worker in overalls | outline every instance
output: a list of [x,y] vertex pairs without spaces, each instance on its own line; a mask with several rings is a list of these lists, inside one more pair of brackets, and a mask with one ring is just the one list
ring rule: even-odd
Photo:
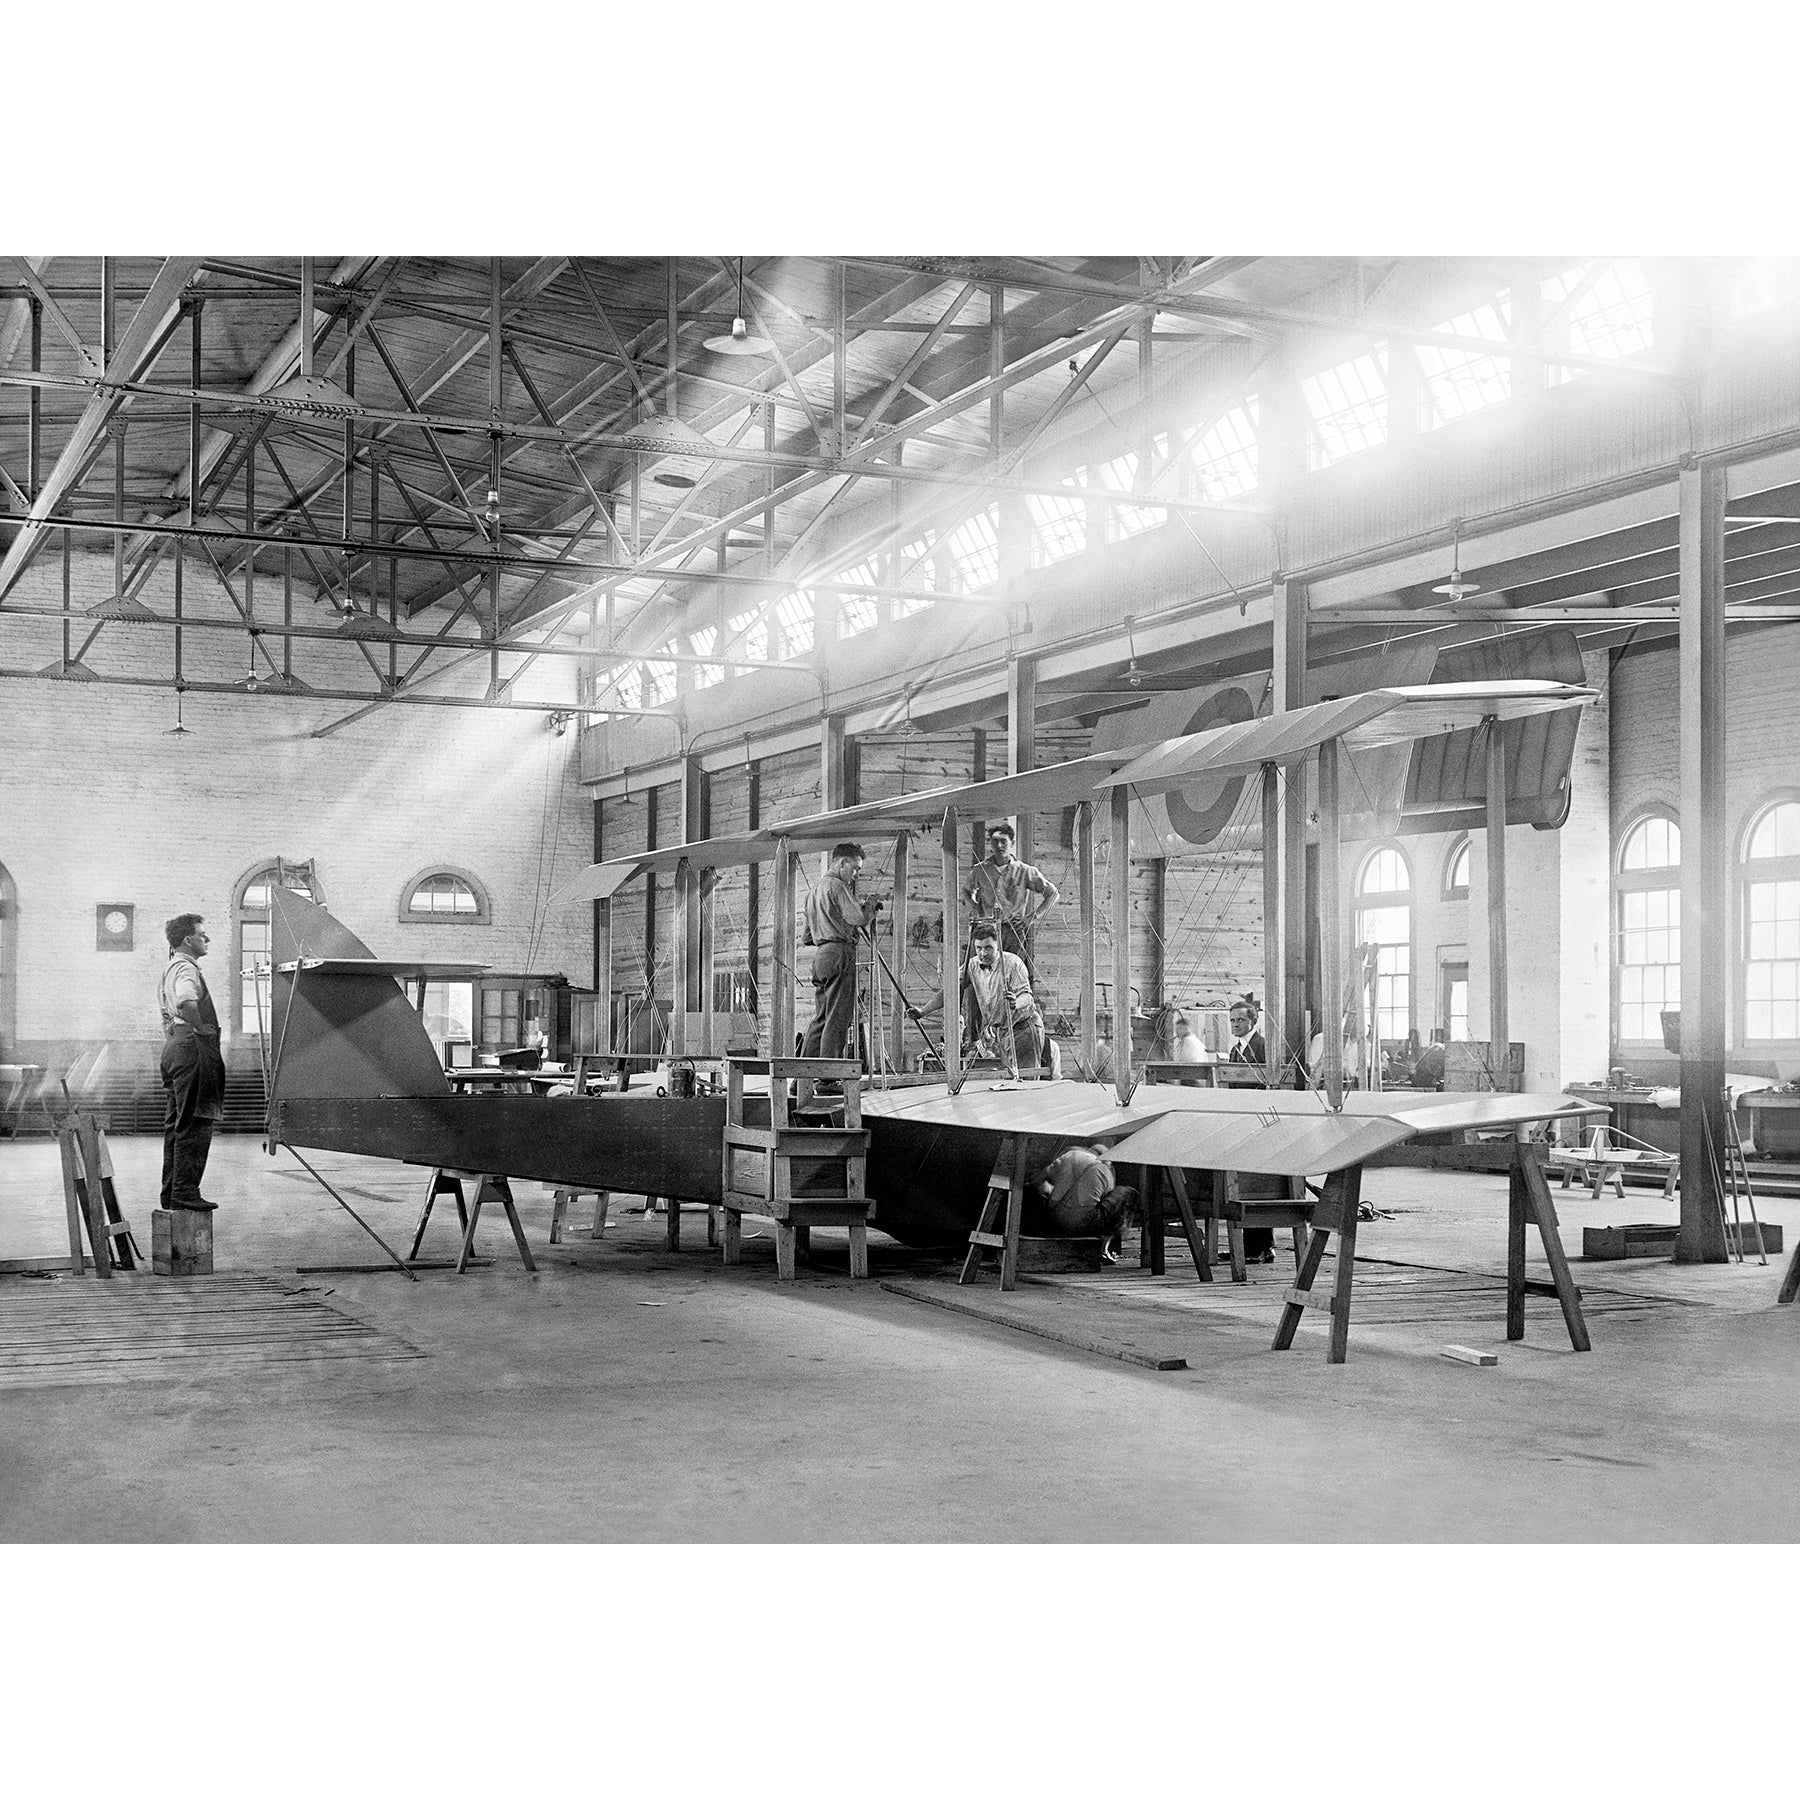
[[202,915],[185,913],[169,919],[164,926],[171,953],[162,976],[159,997],[164,1036],[159,1068],[166,1095],[160,1206],[164,1209],[212,1211],[215,1207],[199,1190],[216,1124],[222,1116],[225,1080],[219,1021],[198,959],[207,953],[209,937],[201,928]]

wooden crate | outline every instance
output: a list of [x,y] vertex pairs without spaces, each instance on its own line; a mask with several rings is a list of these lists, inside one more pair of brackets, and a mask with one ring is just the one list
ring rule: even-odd
[[1490,1056],[1491,1044],[1484,1040],[1466,1040],[1445,1044],[1444,1090],[1461,1092],[1480,1091],[1521,1091],[1525,1059],[1525,1045],[1520,1042],[1511,1042],[1504,1066]]
[[[1661,1224],[1635,1224],[1622,1226],[1584,1228],[1582,1255],[1587,1260],[1619,1260],[1631,1258],[1672,1258],[1679,1227]],[[1726,1228],[1727,1247],[1735,1254],[1740,1246],[1744,1255],[1754,1255],[1757,1250],[1757,1230],[1749,1221],[1743,1221],[1739,1226]],[[1764,1252],[1772,1255],[1783,1250],[1783,1233],[1780,1225],[1765,1223],[1760,1227]]]
[[185,1209],[159,1210],[152,1211],[152,1266],[156,1274],[167,1276],[209,1275],[213,1273],[213,1213]]

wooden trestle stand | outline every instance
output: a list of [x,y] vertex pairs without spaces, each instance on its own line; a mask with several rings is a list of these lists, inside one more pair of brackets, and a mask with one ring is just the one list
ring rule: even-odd
[[[1509,1341],[1522,1341],[1525,1333],[1525,1299],[1530,1293],[1558,1298],[1573,1348],[1582,1353],[1591,1348],[1580,1299],[1560,1241],[1557,1216],[1545,1176],[1523,1139],[1515,1139],[1509,1182],[1506,1336]],[[1314,1210],[1310,1240],[1293,1288],[1288,1291],[1272,1349],[1290,1349],[1304,1310],[1311,1306],[1329,1311],[1328,1362],[1343,1363],[1347,1356],[1361,1170],[1360,1163],[1328,1175],[1323,1198]],[[1526,1228],[1529,1221],[1536,1226],[1553,1278],[1547,1282],[1526,1276]],[[1330,1235],[1337,1234],[1334,1281],[1328,1297],[1311,1292]]]

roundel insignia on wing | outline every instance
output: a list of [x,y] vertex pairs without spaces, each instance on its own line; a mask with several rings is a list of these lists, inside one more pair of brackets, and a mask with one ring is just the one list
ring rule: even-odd
[[[1200,846],[1214,841],[1232,817],[1241,796],[1246,778],[1240,774],[1220,780],[1204,780],[1167,793],[1166,804],[1171,827],[1186,841]],[[1229,685],[1209,695],[1197,708],[1179,735],[1190,735],[1227,725],[1246,722],[1255,716],[1254,704],[1243,688]]]

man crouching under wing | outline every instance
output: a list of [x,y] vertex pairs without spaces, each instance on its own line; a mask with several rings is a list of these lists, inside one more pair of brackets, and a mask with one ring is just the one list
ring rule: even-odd
[[1100,1238],[1104,1259],[1110,1262],[1118,1261],[1120,1227],[1129,1211],[1136,1212],[1136,1189],[1118,1185],[1106,1144],[1068,1145],[1037,1171],[1027,1185],[1025,1212],[1033,1230],[1047,1236]]

